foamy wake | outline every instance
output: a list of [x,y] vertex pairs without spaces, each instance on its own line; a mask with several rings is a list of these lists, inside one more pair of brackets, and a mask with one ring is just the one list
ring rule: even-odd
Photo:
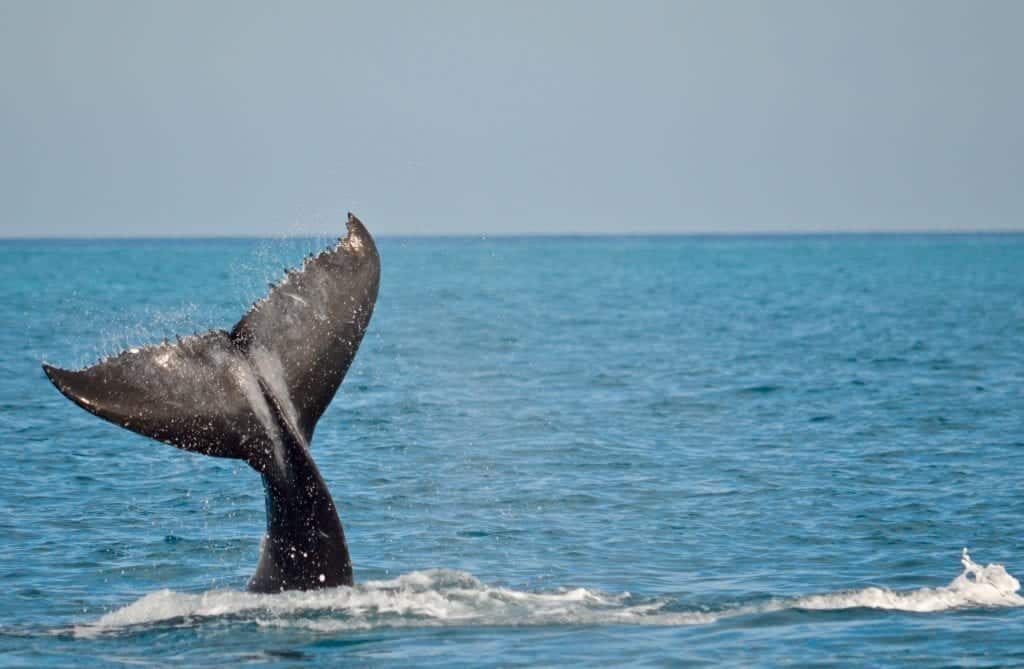
[[680,610],[671,597],[640,599],[627,593],[611,594],[581,588],[530,592],[486,585],[467,572],[439,569],[413,572],[390,580],[369,581],[351,588],[263,595],[232,591],[212,591],[201,594],[186,594],[165,590],[154,592],[95,621],[73,628],[76,636],[90,636],[120,632],[131,627],[158,624],[190,625],[203,619],[224,618],[269,627],[291,627],[323,632],[394,627],[460,625],[632,624],[643,625],[690,625],[711,623],[724,618],[792,609],[821,610],[868,608],[926,613],[961,608],[1023,606],[1019,582],[998,563],[982,567],[972,561],[965,548],[961,558],[964,571],[945,587],[898,591],[877,587],[705,609]]

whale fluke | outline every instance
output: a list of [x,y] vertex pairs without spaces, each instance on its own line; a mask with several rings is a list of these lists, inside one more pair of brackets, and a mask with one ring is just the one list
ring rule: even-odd
[[146,436],[189,450],[209,455],[251,460],[245,445],[247,437],[263,435],[263,428],[243,387],[253,376],[227,332],[215,330],[199,335],[185,338],[177,342],[130,349],[82,370],[67,370],[43,364],[44,372],[62,393],[84,409],[115,424]]
[[299,270],[285,277],[236,324],[229,336],[239,349],[245,352],[265,380],[282,396],[290,390],[292,405],[283,407],[307,440],[311,439],[315,425],[335,394],[355,355],[373,311],[379,284],[379,257],[373,240],[361,222],[349,213],[348,235],[332,248],[307,259]]
[[261,592],[352,584],[352,570],[341,524],[328,490],[308,451],[316,423],[334,396],[354,358],[370,320],[378,291],[380,264],[374,240],[359,220],[349,213],[347,234],[336,245],[306,259],[298,270],[290,271],[228,332],[216,330],[155,345],[130,349],[80,370],[66,370],[43,363],[45,373],[63,394],[87,411],[127,429],[196,453],[244,460],[262,475],[267,497],[268,530],[259,565],[249,587]]

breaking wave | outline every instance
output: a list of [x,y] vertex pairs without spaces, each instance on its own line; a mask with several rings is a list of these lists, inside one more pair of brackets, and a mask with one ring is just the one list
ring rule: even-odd
[[624,624],[672,626],[706,624],[726,618],[794,609],[813,610],[836,610],[866,608],[925,613],[956,609],[1024,606],[1019,582],[999,564],[982,566],[972,561],[965,548],[961,558],[963,570],[948,586],[899,591],[878,587],[723,606],[682,609],[673,597],[636,597],[629,593],[613,594],[582,588],[564,588],[546,592],[532,592],[487,585],[469,573],[444,569],[417,571],[389,580],[368,581],[351,588],[269,595],[232,591],[212,591],[196,595],[165,590],[148,594],[133,603],[73,629],[74,635],[87,637],[122,632],[132,627],[165,624],[187,625],[210,618],[236,620],[267,627],[301,628],[321,632],[380,628],[461,625],[591,625]]

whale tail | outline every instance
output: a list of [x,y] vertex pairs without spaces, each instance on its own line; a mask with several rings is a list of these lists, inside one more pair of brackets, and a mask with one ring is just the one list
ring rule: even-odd
[[379,285],[380,263],[375,243],[361,222],[349,213],[347,235],[330,248],[306,259],[301,268],[291,271],[229,331],[216,330],[155,345],[130,349],[80,370],[66,370],[43,363],[44,372],[62,393],[87,411],[124,428],[186,450],[213,456],[244,459],[260,471],[265,471],[274,446],[282,441],[282,432],[308,446],[318,420],[334,396],[355,355],[371,317]]

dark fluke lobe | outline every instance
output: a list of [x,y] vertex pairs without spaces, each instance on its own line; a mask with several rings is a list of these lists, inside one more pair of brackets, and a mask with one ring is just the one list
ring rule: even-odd
[[317,422],[334,396],[354,358],[371,317],[379,285],[380,260],[372,237],[358,219],[349,213],[347,235],[334,246],[306,259],[300,268],[290,271],[228,332],[217,330],[151,346],[130,349],[81,370],[67,370],[43,364],[44,372],[63,394],[86,410],[117,425],[186,450],[244,460],[262,475],[267,501],[267,531],[259,564],[248,589],[264,592],[352,585],[352,570],[343,530],[332,498],[308,449]]

